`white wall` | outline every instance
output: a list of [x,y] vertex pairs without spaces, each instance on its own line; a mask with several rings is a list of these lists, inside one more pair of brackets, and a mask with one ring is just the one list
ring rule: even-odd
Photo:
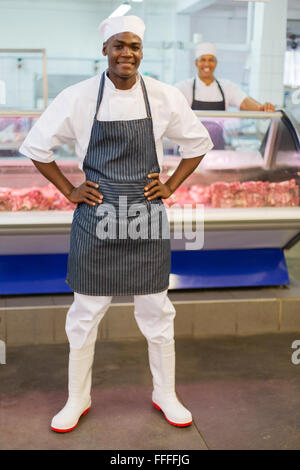
[[[203,42],[212,42],[218,45],[218,65],[215,74],[217,78],[226,78],[240,85],[246,89],[247,87],[247,72],[245,68],[248,54],[246,51],[239,51],[235,49],[227,50],[222,49],[222,45],[227,44],[232,44],[233,46],[246,44],[247,18],[247,7],[234,7],[231,9],[226,8],[221,5],[213,6],[200,11],[191,18],[191,34],[196,33],[201,33]],[[196,71],[192,59],[190,73],[195,75]]]
[[[100,72],[106,68],[107,59],[102,56],[102,38],[97,29],[99,22],[106,18],[120,2],[118,0],[102,3],[91,2],[82,0],[72,1],[65,0],[39,1],[12,0],[8,1],[0,1],[0,49],[46,49],[48,59],[47,64],[48,74],[68,74],[90,76]],[[166,42],[175,40],[175,5],[175,0],[164,0],[164,2],[147,4],[137,3],[129,14],[137,14],[143,18],[147,27],[144,48],[144,59],[140,69],[142,73],[147,73],[169,83],[174,83],[173,68],[174,59],[169,50],[162,47],[162,41]],[[42,75],[42,61],[36,59],[29,62],[28,58],[23,61],[22,68],[17,69],[17,56],[6,57],[2,54],[0,60],[0,79],[6,80],[8,104],[13,106],[16,102],[19,107],[27,108],[33,106],[34,92],[34,81]],[[94,66],[94,60],[99,60],[99,70],[95,73]]]
[[[241,4],[227,0],[220,0],[208,7],[190,14],[176,14],[176,0],[146,0],[135,4],[130,13],[140,15],[147,25],[144,43],[144,59],[140,67],[141,72],[151,74],[168,83],[174,83],[195,74],[192,42],[194,33],[201,33],[204,41],[211,41],[220,46],[216,76],[227,78],[238,84],[248,92],[249,84],[248,54],[246,50],[247,10],[247,3]],[[89,76],[102,71],[106,66],[106,59],[101,55],[102,39],[97,30],[98,23],[110,14],[115,7],[120,4],[120,0],[101,1],[96,0],[0,0],[0,48],[43,48],[47,49],[49,75],[56,73]],[[6,82],[8,99],[12,102],[20,103],[25,107],[30,107],[34,96],[35,80],[41,76],[41,60],[25,60],[21,69],[17,69],[17,57],[3,60],[3,53],[0,57],[0,78]],[[289,0],[291,8],[288,18],[300,18],[300,0]],[[234,44],[233,49],[226,50],[223,44]],[[99,60],[99,71],[94,71],[95,60]],[[238,44],[246,47],[237,49]]]
[[260,4],[255,4],[255,16],[252,52],[250,83],[250,88],[251,94],[261,102],[269,101],[281,108],[284,96],[283,83],[284,59],[286,47],[287,4],[287,0],[272,0],[272,3]]

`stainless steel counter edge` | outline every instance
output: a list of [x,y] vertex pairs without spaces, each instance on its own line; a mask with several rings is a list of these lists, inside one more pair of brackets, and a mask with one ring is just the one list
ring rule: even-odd
[[[277,110],[273,112],[253,111],[195,111],[195,115],[201,117],[222,117],[227,116],[231,117],[258,118],[268,118],[281,117],[283,113],[281,110]],[[0,117],[39,117],[45,110],[36,110],[38,109],[28,110],[8,109],[6,110],[0,110]]]
[[[185,224],[190,224],[194,230],[203,226],[206,231],[241,230],[290,229],[300,229],[300,207],[286,208],[264,208],[206,209],[200,208],[196,215],[195,209],[177,210],[167,209],[171,232]],[[43,234],[69,234],[73,216],[73,212],[69,211],[43,211],[39,212],[0,212],[0,235]]]

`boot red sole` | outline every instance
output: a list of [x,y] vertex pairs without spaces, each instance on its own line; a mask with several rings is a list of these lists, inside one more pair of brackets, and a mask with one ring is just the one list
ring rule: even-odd
[[191,421],[187,423],[175,423],[171,421],[168,419],[163,411],[156,403],[152,402],[153,406],[157,409],[161,411],[164,415],[165,419],[172,425],[178,427],[186,427],[191,425],[192,423],[192,421]]
[[55,428],[51,426],[51,430],[56,431],[54,432],[65,433],[71,431],[77,426],[80,418],[88,413],[91,407],[90,407],[84,411],[80,416],[77,422],[73,427],[66,429],[61,429]]

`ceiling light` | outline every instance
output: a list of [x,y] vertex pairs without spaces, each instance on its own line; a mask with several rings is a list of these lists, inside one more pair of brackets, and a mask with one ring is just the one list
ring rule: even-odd
[[131,7],[128,2],[124,2],[115,10],[109,16],[109,18],[113,17],[122,16],[126,14],[131,8]]

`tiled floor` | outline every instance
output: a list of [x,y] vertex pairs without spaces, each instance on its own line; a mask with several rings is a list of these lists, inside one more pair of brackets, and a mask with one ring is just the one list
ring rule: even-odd
[[[7,346],[7,365],[0,365],[0,449],[92,449],[125,450],[138,449],[188,450],[223,449],[300,449],[300,366],[292,363],[292,342],[300,339],[298,306],[300,297],[300,245],[288,252],[287,261],[292,282],[289,288],[222,289],[190,292],[187,301],[202,300],[220,306],[221,311],[223,301],[254,301],[259,299],[269,307],[279,299],[289,304],[293,321],[297,321],[295,333],[261,334],[250,336],[222,336],[211,338],[176,338],[177,358],[177,394],[193,414],[193,425],[188,428],[175,428],[166,422],[161,412],[153,408],[151,401],[151,379],[144,340],[98,341],[93,371],[92,410],[80,422],[77,428],[66,434],[55,434],[49,427],[52,416],[64,405],[67,395],[67,344],[42,344],[22,346]],[[24,307],[33,305],[56,306],[70,305],[73,295],[9,297],[0,299],[0,308]],[[172,302],[180,302],[188,297],[185,292],[170,292]],[[131,302],[133,299],[115,298],[114,302]]]
[[193,412],[194,424],[188,428],[176,428],[166,422],[161,412],[154,409],[151,403],[151,378],[148,365],[145,341],[98,342],[93,370],[92,409],[72,432],[65,434],[58,434],[51,431],[49,425],[52,417],[65,403],[67,387],[67,344],[8,347],[7,364],[0,366],[0,449],[109,449],[161,449],[165,450],[246,449],[300,449],[300,365],[294,365],[291,360],[293,340],[299,339],[296,334],[277,334],[246,337],[226,337],[210,339],[178,339],[176,343],[177,357],[177,393],[185,405]]
[[[175,334],[177,338],[190,337],[204,337],[226,335],[245,335],[300,331],[300,282],[292,278],[289,288],[272,287],[258,288],[198,290],[180,292],[170,291],[169,296],[173,303],[176,310],[175,327]],[[65,330],[65,320],[69,305],[72,303],[73,295],[31,295],[33,296],[6,297],[2,299],[4,305],[0,308],[0,339],[5,341],[9,346],[62,343],[67,341]],[[98,339],[105,340],[112,340],[141,339],[142,336],[134,318],[133,298],[115,298],[107,313],[101,323],[98,333]]]

